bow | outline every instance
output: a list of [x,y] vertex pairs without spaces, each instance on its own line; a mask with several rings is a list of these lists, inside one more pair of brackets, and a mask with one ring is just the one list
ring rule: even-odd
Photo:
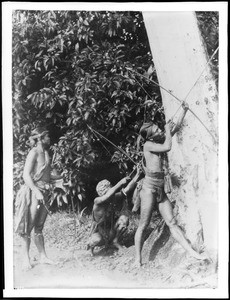
[[[148,78],[148,77],[137,72],[131,69],[126,67],[127,70],[134,73],[143,78],[144,78],[158,86],[169,94],[179,102],[180,102],[180,105],[178,109],[172,118],[173,118],[179,109],[183,102],[182,100],[181,100],[172,93],[167,89],[152,79]],[[186,99],[201,77],[206,68],[217,52],[219,48],[218,46],[217,48],[214,52],[211,57],[206,64],[201,73],[189,91],[186,96],[184,100]],[[217,140],[201,119],[195,114],[191,108],[188,108],[189,110],[203,126],[206,129],[213,139],[216,144],[217,142]]]

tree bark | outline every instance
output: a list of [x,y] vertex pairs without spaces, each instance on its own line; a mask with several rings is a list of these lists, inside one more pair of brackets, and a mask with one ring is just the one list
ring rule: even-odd
[[[178,98],[182,100],[186,97],[191,88],[187,101],[191,110],[201,119],[216,139],[218,131],[218,96],[214,79],[208,65],[205,69],[207,62],[207,54],[199,30],[195,13],[191,12],[144,12],[143,15],[152,54],[154,64],[156,68],[159,84],[168,90]],[[173,138],[173,144],[169,156],[170,169],[181,185],[173,191],[172,197],[177,196],[175,210],[178,223],[184,230],[186,235],[196,250],[200,250],[202,243],[211,254],[217,254],[218,211],[217,197],[218,179],[218,147],[209,133],[193,114],[188,110],[181,129]],[[178,109],[180,102],[161,88],[162,99],[165,111],[166,120],[170,119]],[[204,72],[193,88],[192,87],[205,67]],[[179,116],[179,111],[175,116]]]

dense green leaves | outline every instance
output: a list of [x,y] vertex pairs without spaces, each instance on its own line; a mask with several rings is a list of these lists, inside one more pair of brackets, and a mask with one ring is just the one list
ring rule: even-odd
[[[214,11],[210,11],[210,12],[206,11],[208,12],[196,12],[196,14],[200,31],[204,41],[204,45],[206,46],[207,53],[210,58],[219,45],[219,13]],[[212,71],[213,74],[216,82],[217,88],[218,86],[218,80],[219,64],[218,55],[219,51],[214,57],[210,63]]]

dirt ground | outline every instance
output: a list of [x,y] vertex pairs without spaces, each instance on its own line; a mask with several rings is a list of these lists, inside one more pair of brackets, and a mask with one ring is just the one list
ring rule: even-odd
[[[114,249],[97,248],[95,252],[95,256],[91,257],[89,251],[86,250],[86,243],[88,238],[90,226],[90,218],[85,216],[83,224],[76,227],[76,233],[74,230],[74,217],[70,214],[57,212],[47,218],[44,229],[45,244],[48,257],[55,261],[57,265],[42,265],[38,263],[38,257],[36,249],[32,239],[31,248],[31,261],[33,266],[32,270],[24,271],[21,268],[21,240],[19,236],[14,235],[14,286],[16,289],[33,288],[53,288],[57,289],[74,288],[164,288],[217,288],[218,270],[217,263],[209,261],[199,261],[193,258],[187,256],[182,247],[169,236],[166,242],[158,243],[158,252],[148,251],[143,247],[144,259],[144,265],[139,269],[135,268],[133,264],[134,260],[134,249],[133,240],[138,220],[134,217],[130,223],[129,230],[123,241],[124,249],[119,253]],[[149,227],[148,234],[154,230],[154,224]]]

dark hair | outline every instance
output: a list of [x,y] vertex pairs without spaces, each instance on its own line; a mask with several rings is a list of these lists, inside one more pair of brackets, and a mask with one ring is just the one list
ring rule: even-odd
[[148,122],[150,123],[144,123],[141,128],[139,134],[140,134],[138,139],[137,144],[138,150],[140,147],[140,143],[141,137],[144,141],[144,142],[150,139],[157,143],[163,143],[163,142],[165,138],[162,136],[156,135],[155,132],[159,127],[160,130],[160,127],[156,124],[152,122]]
[[141,132],[139,132],[142,138],[144,139],[148,139],[152,134],[152,129],[153,123],[151,122],[147,123],[145,123],[141,126],[140,131]]
[[44,135],[48,133],[48,130],[44,127],[38,127],[33,130],[32,130],[30,138],[29,136],[29,141],[26,143],[28,144],[32,147],[35,146],[39,139],[44,136]]
[[32,129],[31,136],[36,135],[42,134],[43,132],[47,132],[48,134],[48,131],[46,127],[39,127],[35,128],[33,131]]

